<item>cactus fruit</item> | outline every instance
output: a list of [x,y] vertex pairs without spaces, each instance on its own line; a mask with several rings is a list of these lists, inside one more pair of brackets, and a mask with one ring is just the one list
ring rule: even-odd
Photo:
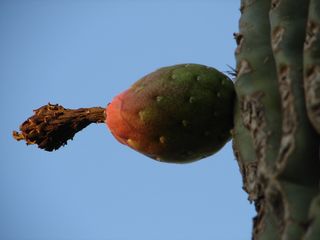
[[135,83],[127,90],[117,96],[113,100],[106,108],[96,107],[92,108],[66,109],[59,105],[48,104],[34,111],[34,115],[27,119],[20,127],[20,132],[13,131],[13,135],[16,140],[25,140],[27,144],[37,144],[39,148],[49,151],[55,150],[67,144],[67,140],[72,139],[76,133],[91,123],[99,123],[106,122],[111,132],[118,141],[152,158],[166,162],[184,163],[194,161],[210,155],[219,150],[231,137],[230,131],[233,126],[233,115],[234,89],[233,82],[225,75],[213,68],[197,64],[181,64],[162,68],[144,77]]
[[106,122],[112,133],[118,141],[154,159],[166,162],[185,163],[200,159],[215,153],[230,139],[230,131],[233,125],[232,119],[234,94],[233,82],[226,76],[213,68],[195,64],[181,64],[168,67],[161,68],[137,81],[127,90],[115,97],[106,110]]

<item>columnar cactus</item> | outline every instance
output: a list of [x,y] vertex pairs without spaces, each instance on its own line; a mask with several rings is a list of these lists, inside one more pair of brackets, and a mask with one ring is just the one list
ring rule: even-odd
[[[319,197],[320,162],[319,157],[319,137],[308,119],[306,107],[315,128],[319,127],[319,117],[315,107],[320,96],[315,87],[319,81],[319,20],[319,1],[310,1],[300,0],[295,1],[283,0],[262,0],[256,1],[242,0],[241,5],[240,31],[236,36],[238,46],[236,51],[237,69],[235,114],[234,115],[235,127],[233,131],[234,148],[244,181],[244,189],[248,192],[250,200],[255,202],[258,214],[254,221],[253,239],[319,239]],[[306,40],[306,30],[309,11],[308,35]],[[304,80],[306,88],[306,102],[303,88]],[[305,47],[303,52],[304,41]]]

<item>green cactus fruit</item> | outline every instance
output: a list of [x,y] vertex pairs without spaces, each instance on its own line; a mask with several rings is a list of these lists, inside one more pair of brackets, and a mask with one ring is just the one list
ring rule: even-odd
[[213,68],[196,64],[181,64],[168,67],[161,68],[137,81],[127,90],[115,97],[106,110],[107,115],[106,122],[111,132],[118,141],[154,159],[165,162],[178,163],[186,163],[204,158],[216,152],[231,138],[230,131],[233,125],[233,117],[234,87],[232,81],[225,75]]

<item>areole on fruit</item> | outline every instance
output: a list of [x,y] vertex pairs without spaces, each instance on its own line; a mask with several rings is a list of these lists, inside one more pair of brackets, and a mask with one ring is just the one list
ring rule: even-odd
[[24,140],[29,144],[36,144],[41,148],[48,151],[53,151],[66,144],[68,139],[72,139],[76,133],[91,123],[97,123],[106,122],[112,134],[118,141],[143,154],[160,161],[176,163],[185,163],[195,161],[213,154],[221,148],[231,137],[230,131],[233,126],[233,117],[234,89],[233,82],[225,75],[213,68],[197,64],[180,64],[161,68],[145,76],[133,84],[130,88],[116,96],[106,108],[95,107],[95,108],[66,109],[61,106],[49,104],[35,110],[35,114],[25,121],[20,127],[20,133],[14,131],[13,135],[16,140]]

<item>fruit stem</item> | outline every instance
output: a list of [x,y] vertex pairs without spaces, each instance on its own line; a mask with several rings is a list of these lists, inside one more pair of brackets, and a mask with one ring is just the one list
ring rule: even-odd
[[35,110],[34,111],[34,115],[30,117],[20,125],[20,132],[13,131],[13,136],[17,141],[24,140],[26,141],[27,145],[33,144],[37,144],[39,148],[49,151],[56,150],[62,146],[66,145],[68,140],[73,138],[75,134],[92,123],[104,123],[106,118],[105,108],[99,107],[72,109],[67,109],[60,105],[49,103]]

